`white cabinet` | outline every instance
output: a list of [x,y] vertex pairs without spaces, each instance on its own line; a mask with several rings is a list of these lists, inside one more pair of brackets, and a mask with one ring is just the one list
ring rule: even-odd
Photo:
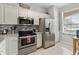
[[18,7],[17,6],[13,6],[8,4],[0,4],[0,24],[17,24],[18,16]]
[[13,6],[7,5],[5,6],[4,7],[4,16],[5,22],[4,20],[5,24],[17,24],[18,16],[18,8]]
[[48,18],[49,16],[49,15],[42,13],[31,10],[29,10],[28,13],[28,17],[30,17],[34,18],[34,23],[35,25],[39,25],[39,18]]
[[6,43],[5,42],[7,41],[3,40],[4,41],[0,42],[0,55],[5,55],[6,53]]
[[19,16],[23,17],[27,17],[28,9],[21,7],[19,7]]
[[0,4],[0,25],[2,22],[2,8]]
[[34,18],[34,25],[39,25],[39,14],[37,12],[30,10],[28,12],[28,17],[30,17]]
[[42,33],[41,32],[37,32],[37,48],[40,48],[42,45]]
[[0,6],[0,23],[1,25],[4,21],[3,16],[3,7],[1,3]]
[[11,35],[7,36],[2,40],[4,41],[0,42],[0,54],[3,55],[17,55],[18,53],[18,36],[16,35],[12,36],[14,35],[11,36]]
[[7,43],[6,48],[6,54],[9,55],[17,55],[18,53],[18,37],[14,36],[16,37],[11,37],[13,36],[5,38],[6,40],[6,45]]

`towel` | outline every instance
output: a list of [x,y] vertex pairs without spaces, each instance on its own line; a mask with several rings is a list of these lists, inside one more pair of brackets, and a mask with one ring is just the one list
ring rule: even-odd
[[27,38],[27,43],[31,43],[32,37],[30,34],[28,37],[27,35],[27,37],[26,40]]

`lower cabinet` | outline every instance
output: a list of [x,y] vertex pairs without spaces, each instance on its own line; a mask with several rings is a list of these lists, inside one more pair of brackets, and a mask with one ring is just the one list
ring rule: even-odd
[[6,54],[9,55],[17,55],[18,53],[18,42],[17,37],[7,37],[6,40],[6,45],[7,43],[6,50]]
[[37,32],[37,48],[40,48],[42,45],[42,33],[41,32]]
[[3,40],[4,41],[0,42],[0,55],[5,55],[6,53],[6,43],[5,42],[7,41]]
[[7,37],[4,39],[3,40],[1,43],[0,41],[0,55],[17,55],[18,53],[18,42],[17,37]]

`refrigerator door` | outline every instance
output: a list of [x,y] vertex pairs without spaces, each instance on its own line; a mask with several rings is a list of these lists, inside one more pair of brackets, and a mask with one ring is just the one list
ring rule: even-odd
[[51,35],[50,33],[49,45],[51,46],[55,45],[55,34],[53,32]]
[[49,27],[50,19],[45,19],[45,28],[48,28]]
[[50,29],[50,33],[55,33],[55,31],[54,28],[55,30],[54,25],[54,21],[55,20],[51,19],[49,27]]
[[43,46],[44,48],[48,48],[49,46],[49,41],[50,37],[49,32],[45,32],[43,39],[44,41],[43,40],[44,45]]
[[49,28],[50,28],[49,33],[50,31],[50,37],[49,42],[50,46],[54,45],[55,43],[55,38],[54,27],[54,23],[53,19],[50,19],[50,23]]

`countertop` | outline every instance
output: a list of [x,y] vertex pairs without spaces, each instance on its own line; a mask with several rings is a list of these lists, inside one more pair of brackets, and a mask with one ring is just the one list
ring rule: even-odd
[[79,38],[78,38],[75,36],[74,35],[73,39],[79,40]]
[[[0,42],[1,42],[7,37],[18,37],[18,33],[12,33],[14,34],[10,33],[6,35],[4,35],[0,34]],[[42,32],[36,32],[36,34],[42,34]]]
[[0,42],[1,42],[7,37],[18,37],[18,36],[17,32],[16,34],[10,34],[4,35],[0,34]]

